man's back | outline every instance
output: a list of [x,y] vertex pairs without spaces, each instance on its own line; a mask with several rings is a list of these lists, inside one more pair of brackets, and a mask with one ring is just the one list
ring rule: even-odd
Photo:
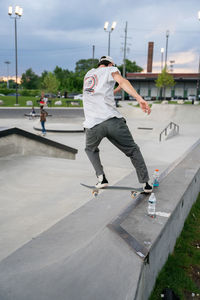
[[99,68],[88,71],[84,79],[83,96],[83,100],[85,117],[84,128],[90,128],[110,118],[115,117],[122,118],[121,114],[117,110],[115,104],[113,91],[115,84],[115,82],[112,76],[112,73],[120,71],[115,67],[99,67]]

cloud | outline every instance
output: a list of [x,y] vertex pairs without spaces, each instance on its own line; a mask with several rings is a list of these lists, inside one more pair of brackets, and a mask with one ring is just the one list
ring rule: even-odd
[[[123,53],[120,49],[123,47],[125,22],[128,21],[128,46],[131,50],[127,55],[128,59],[135,60],[138,65],[146,68],[148,42],[153,40],[155,45],[154,54],[155,68],[159,68],[160,54],[160,48],[165,46],[166,39],[165,35],[168,28],[170,30],[169,43],[169,58],[175,59],[177,67],[184,65],[188,68],[195,68],[197,55],[200,51],[199,39],[200,31],[200,23],[197,17],[197,12],[199,9],[199,0],[167,0],[163,1],[153,0],[142,0],[138,1],[128,0],[98,0],[100,1],[86,0],[83,2],[80,0],[69,1],[53,0],[19,0],[19,5],[23,7],[24,13],[21,19],[18,23],[19,68],[20,72],[28,67],[32,67],[37,72],[41,72],[43,68],[53,69],[58,64],[62,67],[73,69],[75,62],[82,58],[91,58],[92,54],[92,45],[95,45],[95,56],[98,57],[107,52],[108,44],[108,34],[104,32],[103,27],[105,21],[117,21],[116,29],[111,33],[111,54],[117,63],[121,65],[123,58]],[[12,0],[8,4],[7,0],[0,0],[0,35],[1,39],[0,58],[3,61],[8,59],[11,60],[14,67],[14,27],[13,20],[9,20],[7,13],[7,8],[9,4],[13,5],[17,4]]]
[[91,29],[84,29],[64,30],[48,29],[38,30],[34,31],[33,35],[36,36],[41,37],[46,40],[55,42],[62,41],[67,41],[68,43],[71,42],[87,44],[88,46],[88,41],[93,39],[91,39],[91,37],[95,37],[95,35],[97,35],[101,37],[102,34],[102,37],[104,33],[102,29],[96,30],[98,29],[89,28]]
[[[174,73],[175,72],[197,72],[198,68],[198,62],[199,56],[197,52],[193,49],[191,49],[191,50],[183,52],[171,53],[168,59],[168,68],[170,68],[170,60],[176,61],[173,64]],[[154,72],[160,72],[161,68],[161,61],[154,61],[153,64],[153,68]]]
[[198,61],[198,56],[195,50],[191,49],[191,50],[183,52],[175,53],[170,54],[169,60],[175,60],[176,65],[187,65],[195,62]]

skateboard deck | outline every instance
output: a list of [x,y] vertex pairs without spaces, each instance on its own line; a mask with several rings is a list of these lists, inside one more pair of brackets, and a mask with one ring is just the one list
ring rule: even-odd
[[92,190],[92,194],[95,196],[97,196],[99,192],[99,191],[104,190],[126,190],[131,191],[131,197],[134,198],[138,195],[141,194],[145,194],[145,193],[142,188],[138,188],[122,186],[107,186],[103,188],[97,188],[94,186],[87,185],[82,183],[79,183],[83,186],[87,188]]

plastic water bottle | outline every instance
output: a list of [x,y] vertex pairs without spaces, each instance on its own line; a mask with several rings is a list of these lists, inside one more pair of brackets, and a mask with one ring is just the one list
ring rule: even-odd
[[159,170],[157,169],[156,168],[153,174],[153,185],[154,187],[158,187],[159,185],[159,179],[158,181],[159,177]]
[[156,216],[156,198],[154,193],[151,193],[151,194],[148,201],[148,215],[153,218]]

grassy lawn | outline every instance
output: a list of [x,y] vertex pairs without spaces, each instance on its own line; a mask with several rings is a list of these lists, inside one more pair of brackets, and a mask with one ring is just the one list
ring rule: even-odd
[[[70,100],[73,102],[74,99],[54,98],[55,99],[51,99],[51,106],[50,104],[47,106],[52,107],[79,107],[78,105],[68,104],[67,106],[66,101],[66,100]],[[26,101],[32,101],[34,107],[39,107],[37,100],[39,100],[39,98],[27,96],[20,96],[19,95],[18,100],[19,107],[32,107],[26,105]],[[2,105],[0,105],[0,107],[14,107],[16,102],[16,97],[14,96],[0,96],[0,100],[3,100],[4,104]],[[62,105],[60,106],[55,104],[56,101],[62,101]],[[81,100],[81,107],[83,106]]]
[[162,299],[161,296],[163,289],[168,288],[172,289],[177,296],[182,300],[188,300],[192,299],[195,300],[200,299],[200,193],[196,202],[193,206],[188,217],[185,222],[184,227],[180,236],[177,240],[175,248],[173,253],[169,257],[166,263],[158,276],[154,289],[149,300],[155,300]]
[[[66,100],[70,100],[73,101],[73,99],[56,98],[52,99],[48,99],[52,101],[51,104],[48,105],[49,107],[79,107],[78,105],[74,104],[66,104]],[[32,101],[34,107],[38,107],[39,106],[37,102],[38,99],[39,101],[39,98],[28,96],[20,96],[19,95],[18,100],[19,107],[30,107],[26,105],[26,101]],[[14,107],[16,102],[16,97],[14,96],[0,96],[0,100],[3,100],[4,104],[2,105],[0,105],[0,107]],[[55,105],[55,102],[60,100],[62,101],[62,105],[60,106],[59,105]],[[179,104],[175,101],[169,101],[169,104]],[[162,102],[160,101],[155,101],[152,103],[159,104]],[[189,101],[185,101],[184,104],[193,104]],[[131,103],[128,104],[135,107],[139,107],[139,105],[134,105]],[[80,108],[81,107],[83,106],[82,101],[81,102]],[[148,105],[151,107],[152,105],[153,104]],[[120,106],[120,101],[119,104]]]

